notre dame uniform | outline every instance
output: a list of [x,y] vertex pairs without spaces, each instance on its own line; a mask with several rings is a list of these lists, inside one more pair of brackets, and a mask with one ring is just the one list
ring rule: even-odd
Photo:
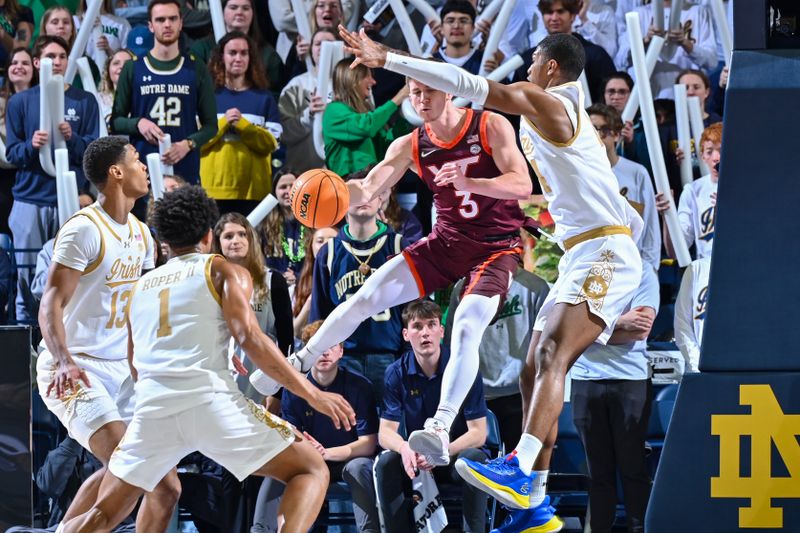
[[[170,134],[173,143],[186,139],[191,134],[197,131],[197,123],[199,92],[199,77],[195,58],[190,54],[183,54],[174,70],[156,70],[147,54],[133,63],[133,76],[131,110],[131,116],[146,118],[158,125],[164,133]],[[174,167],[174,172],[193,184],[199,180],[199,151],[193,150]],[[159,151],[157,146],[148,142],[138,132],[130,137],[143,159],[147,154]]]

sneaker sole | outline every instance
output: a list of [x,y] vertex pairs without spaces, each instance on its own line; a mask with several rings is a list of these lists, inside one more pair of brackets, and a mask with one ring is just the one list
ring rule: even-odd
[[564,522],[559,518],[557,516],[553,516],[548,522],[539,526],[535,526],[530,528],[526,528],[520,531],[520,533],[553,533],[558,532],[562,530],[564,526]]
[[423,431],[414,431],[409,437],[408,442],[410,449],[415,452],[428,458],[430,463],[435,466],[445,466],[450,464],[449,455],[442,456],[441,442],[438,438]]
[[465,463],[461,461],[457,461],[455,465],[457,471],[464,480],[471,485],[487,493],[506,506],[516,509],[529,509],[529,495],[523,495],[506,486],[497,483],[474,471]]

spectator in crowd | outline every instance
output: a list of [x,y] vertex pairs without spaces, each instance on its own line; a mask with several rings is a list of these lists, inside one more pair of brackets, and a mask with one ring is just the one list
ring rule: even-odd
[[271,94],[267,90],[267,83],[261,63],[257,59],[257,49],[254,41],[238,30],[225,35],[214,50],[209,69],[216,91],[216,105],[219,116],[217,133],[201,150],[201,181],[209,196],[216,199],[221,213],[234,211],[249,214],[271,190],[272,154],[276,149],[282,132],[277,106]]
[[[72,15],[68,8],[61,6],[54,6],[47,9],[40,20],[39,31],[39,36],[58,36],[65,40],[71,50],[76,37],[76,30]],[[100,79],[100,72],[98,67],[90,57],[89,66],[95,83],[99,83]],[[83,89],[82,81],[77,71],[75,77],[72,81],[73,85],[80,89]]]
[[217,133],[216,107],[213,84],[204,63],[180,51],[178,42],[182,27],[179,0],[152,0],[148,6],[149,26],[155,37],[154,47],[146,55],[124,65],[118,81],[112,114],[112,129],[114,133],[128,135],[142,158],[159,150],[159,143],[167,133],[171,136],[171,148],[162,154],[162,162],[174,166],[174,171],[192,185],[199,182],[199,149]]
[[311,297],[315,259],[322,246],[338,234],[338,229],[331,227],[315,229],[311,239],[306,241],[306,251],[302,269],[296,283],[293,298],[294,333],[297,338],[301,336],[303,329],[307,325],[311,307]]
[[0,63],[5,64],[7,61],[11,52],[17,48],[29,48],[32,40],[34,28],[34,18],[32,10],[28,6],[22,5],[16,0],[0,0]]
[[313,121],[324,110],[327,103],[327,95],[316,95],[317,78],[316,67],[319,62],[322,42],[339,40],[338,34],[333,27],[321,27],[315,31],[312,37],[311,56],[315,71],[302,73],[291,79],[281,93],[279,101],[279,109],[283,131],[282,141],[286,148],[286,166],[293,168],[302,173],[307,170],[324,166],[324,160],[317,154],[313,139]]
[[[275,29],[280,32],[277,43],[277,50],[281,58],[288,62],[288,56],[298,39],[296,19],[297,15],[293,10],[291,0],[268,0],[269,14]],[[352,18],[358,15],[359,7],[353,0],[342,0],[339,4],[341,8],[341,20],[349,26]],[[309,16],[312,12],[316,13],[316,5],[315,0],[301,0],[305,8],[303,15]],[[321,23],[315,19],[316,27],[331,26],[330,24]],[[319,10],[323,13],[330,8],[326,7]]]
[[293,292],[297,276],[301,273],[305,254],[305,242],[307,238],[307,228],[294,218],[290,202],[290,192],[296,178],[294,171],[287,167],[283,167],[274,177],[272,187],[272,193],[277,198],[279,203],[258,226],[258,232],[265,257],[267,266],[274,271],[283,275]]
[[[254,10],[252,0],[227,0],[222,2],[224,23],[226,34],[235,31],[246,34],[255,44],[254,52],[251,56],[253,60],[260,59],[261,67],[266,76],[267,86],[262,88],[271,90],[273,97],[277,98],[284,83],[283,63],[272,45],[263,38],[257,23],[254,23]],[[207,64],[212,56],[212,51],[217,44],[213,32],[206,37],[197,41],[192,45],[191,50],[197,59]]]
[[[666,41],[650,79],[655,98],[673,98],[673,87],[677,74],[685,69],[709,70],[717,65],[716,45],[713,27],[708,10],[701,6],[684,3],[680,16],[680,28],[668,29],[671,4],[671,0],[664,0],[665,21],[664,30],[658,31],[653,24],[653,8],[651,3],[637,7],[633,10],[639,13],[641,29],[646,48],[655,34],[663,37]],[[625,70],[631,67],[629,38],[623,21],[619,38],[619,47],[616,64],[620,69]]]
[[[36,529],[24,526],[12,527],[6,533],[41,533],[51,531],[55,531],[81,484],[91,475],[103,466],[93,455],[86,450],[74,439],[67,437],[57,447],[48,452],[43,464],[36,474],[36,485],[43,495],[50,499],[51,505],[48,522],[48,529]],[[135,524],[131,517],[127,517],[120,525],[113,529],[113,533],[135,533]]]
[[[343,396],[353,408],[356,414],[356,423],[349,431],[335,428],[328,417],[312,409],[305,400],[284,389],[282,401],[282,418],[295,426],[324,458],[329,469],[331,482],[344,480],[349,487],[353,498],[353,510],[357,527],[360,532],[378,533],[380,529],[372,471],[377,442],[378,424],[377,408],[370,381],[361,375],[338,364],[344,354],[342,343],[328,349],[315,364],[307,376],[314,385],[327,392],[334,392]],[[318,329],[323,321],[316,321],[305,327],[302,334],[302,339],[305,343]],[[325,526],[317,526],[314,531],[326,532]]]
[[509,20],[505,33],[501,38],[499,47],[506,57],[510,57],[519,53],[525,60],[529,59],[523,55],[528,50],[533,50],[543,38],[548,35],[541,13],[537,7],[537,1],[531,0],[516,3]]
[[[522,400],[519,387],[519,376],[526,360],[535,319],[549,291],[549,287],[544,280],[520,267],[516,272],[506,297],[494,320],[485,331],[479,347],[480,368],[488,408],[497,415],[502,440],[507,450],[513,450],[522,435]],[[446,335],[445,344],[449,345],[455,313],[463,295],[465,280],[461,279],[453,288],[445,327]]]
[[[51,239],[46,242],[38,253],[36,259],[35,273],[30,285],[30,291],[31,301],[27,305],[30,311],[30,316],[37,316],[39,304],[43,296],[52,259],[55,239]],[[79,204],[79,208],[82,209],[92,204],[96,199],[90,191],[87,190],[80,193],[78,198]]]
[[394,186],[390,193],[385,195],[380,209],[378,213],[379,220],[390,226],[397,233],[402,235],[409,244],[419,241],[425,234],[422,225],[417,217],[410,211],[402,207],[397,198],[397,186]]
[[[378,219],[377,214],[382,202],[382,195],[363,205],[350,205],[346,215],[346,223],[335,238],[330,240],[320,250],[315,261],[311,308],[309,320],[314,321],[326,318],[336,307],[358,291],[375,269],[387,262],[389,258],[399,254],[408,244],[404,238]],[[344,364],[366,376],[376,388],[376,397],[380,397],[385,367],[393,362],[402,349],[401,307],[394,307],[379,313],[361,323],[355,331],[344,343],[345,355]],[[348,175],[347,180],[366,178],[367,170]]]
[[621,481],[629,532],[643,532],[645,515],[649,498],[651,483],[646,458],[645,444],[652,399],[652,388],[646,351],[646,342],[659,306],[659,289],[657,273],[652,269],[644,268],[640,285],[627,311],[621,315],[607,344],[593,343],[576,361],[571,370],[572,379],[571,396],[573,420],[585,450],[590,481],[588,523],[593,532],[611,532],[615,521],[617,502],[617,473]]
[[113,105],[114,97],[119,78],[123,67],[128,61],[135,59],[135,55],[129,49],[120,49],[112,54],[107,60],[104,68],[101,82],[97,92],[100,99],[100,112],[109,126]]
[[699,98],[701,110],[705,127],[718,122],[722,122],[722,117],[716,113],[707,109],[707,101],[710,95],[711,89],[711,83],[707,74],[701,70],[693,69],[685,69],[679,73],[676,79],[676,83],[685,85],[687,90],[687,97],[691,97],[695,96]]
[[[342,5],[341,0],[313,0],[309,16],[312,35],[320,28],[338,28],[339,24],[343,24],[342,13]],[[311,43],[305,40],[302,36],[298,35],[296,44],[290,51],[287,57],[286,62],[287,70],[294,76],[298,75],[307,70],[305,60],[310,52]]]
[[[0,93],[0,135],[5,147],[7,143],[6,120],[7,103],[11,96],[28,89],[32,86],[38,84],[38,72],[34,69],[31,51],[26,48],[17,48],[11,51],[6,69],[6,75]],[[15,181],[16,168],[7,161],[6,155],[4,152],[0,161],[0,233],[11,234],[8,222],[13,203],[12,189]]]
[[[573,32],[573,26],[581,5],[581,0],[539,0],[538,7],[542,15],[548,34],[564,33],[574,35],[583,45],[586,59],[585,64],[585,72],[590,91],[590,96],[593,102],[603,100],[603,81],[614,73],[616,69],[609,55],[602,47],[590,42],[581,35]],[[525,62],[516,72],[515,81],[528,80],[527,71],[531,64],[534,48],[520,54]]]
[[[39,129],[39,114],[40,86],[36,86],[13,95],[8,102],[6,113],[7,138],[6,159],[18,168],[13,191],[14,202],[9,220],[14,242],[16,248],[38,250],[50,239],[54,238],[59,226],[55,180],[42,169],[39,159],[39,150],[50,140],[50,132]],[[83,154],[88,144],[98,137],[99,118],[97,102],[93,95],[73,86],[67,86],[64,93],[65,116],[58,128],[65,140],[69,155],[69,169],[76,173],[78,191],[88,187],[82,168]],[[47,58],[53,61],[53,75],[65,73],[68,61],[69,47],[62,38],[55,36],[45,36],[37,39],[33,49],[34,65],[38,70],[41,59]],[[34,319],[26,311],[23,300],[23,291],[19,291],[17,297],[17,319],[24,321]],[[17,252],[16,257],[17,265],[34,265],[37,252]],[[33,275],[33,269],[29,268],[18,270],[18,282],[21,289],[27,286]]]
[[[683,188],[678,205],[678,217],[681,228],[682,236],[690,248],[694,243],[696,258],[710,257],[715,229],[717,189],[719,177],[718,165],[720,161],[720,157],[722,137],[722,123],[716,123],[706,128],[701,137],[701,156],[711,172]],[[663,240],[668,254],[674,259],[675,255],[667,226],[663,224]],[[656,208],[661,214],[669,208],[669,202],[661,192],[656,197]]]
[[616,151],[616,146],[620,139],[623,127],[620,115],[613,107],[602,104],[595,104],[587,109],[591,121],[605,147],[612,169],[619,183],[620,192],[644,220],[644,228],[639,238],[638,246],[644,263],[651,266],[655,273],[659,270],[661,254],[661,239],[658,216],[655,206],[655,194],[650,176],[645,167],[618,155]]
[[604,83],[603,94],[603,103],[616,109],[618,113],[622,113],[630,97],[634,87],[634,82],[630,75],[623,71],[618,71],[607,77]]
[[448,466],[433,467],[427,458],[412,451],[399,428],[403,422],[407,434],[422,428],[426,419],[434,414],[438,406],[444,369],[449,360],[449,350],[440,344],[444,334],[439,306],[431,300],[422,299],[409,303],[403,312],[403,338],[411,344],[411,349],[385,370],[385,388],[378,436],[380,445],[387,451],[380,455],[375,465],[375,475],[379,502],[388,533],[403,533],[414,531],[411,501],[411,480],[421,471],[431,471],[438,483],[459,483],[463,489],[462,516],[462,530],[468,532],[485,532],[487,495],[468,484],[457,474],[454,467],[456,459],[462,457],[481,462],[489,459],[484,446],[487,436],[487,411],[480,372],[475,380],[450,431],[451,438],[448,450],[451,460]]
[[[472,37],[475,29],[476,9],[469,0],[449,0],[443,7],[441,11],[443,45],[432,57],[459,66],[474,74],[478,74],[481,69],[481,63],[483,51],[473,45]],[[487,72],[493,71],[502,61],[503,55],[499,50],[487,63]]]
[[[621,134],[621,141],[617,145],[617,153],[634,162],[642,165],[651,173],[650,161],[643,127],[640,116],[638,113],[633,121],[624,122]],[[606,80],[604,87],[604,103],[612,107],[621,115],[634,89],[634,81],[628,73],[623,71],[617,71]]]
[[[102,0],[98,17],[85,50],[87,57],[91,58],[97,69],[101,70],[105,67],[107,58],[125,47],[131,26],[127,19],[114,15],[113,0]],[[87,8],[87,0],[81,0],[73,19],[75,30],[79,30]]]
[[[262,331],[275,341],[282,353],[288,354],[293,344],[291,303],[287,284],[283,276],[274,273],[266,267],[255,230],[243,214],[232,212],[221,215],[214,228],[213,252],[223,255],[227,260],[244,268],[250,273],[253,281],[253,292],[250,303]],[[235,380],[244,394],[258,403],[262,403],[263,397],[252,388],[246,375],[239,375]],[[240,346],[233,340],[231,355],[240,359],[249,372],[256,368]]]
[[[170,192],[187,184],[186,182],[181,176],[167,174],[163,176],[164,192]],[[154,200],[152,188],[148,196],[147,213],[146,219],[148,226],[153,227],[152,220],[152,215],[154,208]],[[167,250],[165,245],[162,252],[166,255]]]
[[582,36],[588,41],[602,47],[613,61],[618,47],[617,25],[613,8],[599,0],[582,0],[578,13],[574,20],[573,27],[574,32]]
[[708,300],[708,290],[710,267],[710,257],[706,256],[692,262],[683,275],[679,291],[675,302],[674,315],[674,332],[675,342],[684,358],[684,373],[699,371],[700,348],[702,340]]
[[[673,117],[660,126],[660,134],[666,167],[671,186],[675,190],[681,190],[682,186],[680,171],[680,165],[683,157],[691,157],[694,180],[701,177],[701,171],[700,162],[693,148],[688,154],[684,154],[679,148],[677,127],[673,112]],[[699,97],[701,111],[703,115],[704,128],[723,120],[720,116],[715,113],[706,111],[708,97],[710,93],[710,82],[708,76],[700,70],[687,69],[678,74],[674,83],[686,85],[687,91],[687,97]],[[694,141],[692,140],[691,145],[694,149]]]
[[323,133],[326,164],[329,169],[342,176],[359,171],[383,158],[385,152],[392,140],[407,132],[408,124],[399,116],[394,126],[389,127],[390,120],[410,91],[406,83],[391,100],[373,110],[369,100],[371,89],[376,84],[370,69],[360,64],[351,69],[353,58],[345,58],[336,65],[332,78],[333,94],[333,101],[327,106],[323,115]]

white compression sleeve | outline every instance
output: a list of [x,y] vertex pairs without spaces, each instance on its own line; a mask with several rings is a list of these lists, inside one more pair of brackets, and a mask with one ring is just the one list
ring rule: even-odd
[[[455,311],[451,341],[451,357],[442,376],[441,398],[436,418],[443,422],[451,423],[458,413],[472,386],[478,373],[480,360],[479,347],[484,333],[497,311],[500,300],[500,295],[490,297],[468,293],[462,300]],[[445,420],[439,414],[452,413],[452,417]]]
[[384,68],[397,73],[405,75],[424,84],[456,96],[463,97],[484,106],[490,89],[486,78],[474,75],[454,65],[442,62],[435,62],[414,57],[388,52]]
[[310,367],[324,351],[348,338],[363,321],[380,312],[420,297],[416,280],[403,255],[398,254],[369,276],[364,284],[354,295],[338,305],[325,320],[323,324],[298,354],[303,363],[304,368]]

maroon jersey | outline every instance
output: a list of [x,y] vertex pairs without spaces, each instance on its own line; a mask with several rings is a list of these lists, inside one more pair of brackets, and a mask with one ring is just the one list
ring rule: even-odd
[[487,137],[486,125],[490,112],[467,110],[465,123],[454,139],[447,143],[437,138],[427,125],[412,131],[412,151],[418,174],[432,192],[436,209],[436,225],[441,225],[479,240],[487,237],[504,236],[517,232],[523,223],[524,217],[517,200],[501,200],[456,189],[449,185],[443,187],[434,184],[434,178],[440,168],[447,162],[458,164],[468,178],[494,178],[502,174],[494,162]]

